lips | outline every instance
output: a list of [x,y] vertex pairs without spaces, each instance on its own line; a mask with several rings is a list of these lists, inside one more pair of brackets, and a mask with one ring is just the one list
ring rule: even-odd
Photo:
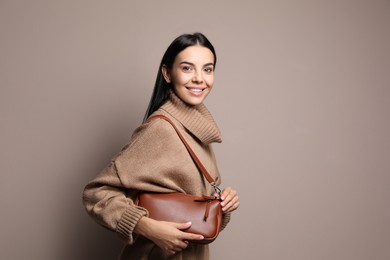
[[201,96],[203,95],[203,91],[207,88],[191,87],[186,87],[189,91],[191,95],[196,96]]
[[202,88],[190,87],[186,87],[188,90],[192,92],[199,93],[204,92],[202,91],[206,88]]

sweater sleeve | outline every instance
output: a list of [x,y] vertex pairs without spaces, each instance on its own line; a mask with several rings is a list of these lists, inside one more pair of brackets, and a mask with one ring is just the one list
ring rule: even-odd
[[224,230],[229,222],[230,222],[231,217],[231,213],[229,211],[228,213],[224,213],[223,216],[222,221],[222,225],[221,230]]
[[83,202],[88,214],[100,224],[112,231],[116,231],[123,240],[130,244],[134,243],[135,238],[133,231],[140,218],[148,215],[148,212],[143,208],[136,206],[131,199],[126,196],[126,190],[122,185],[118,177],[114,161],[93,180],[85,187],[83,195]]
[[164,120],[154,120],[136,129],[131,140],[103,171],[85,187],[83,198],[85,207],[90,216],[103,226],[118,233],[127,243],[132,244],[136,237],[133,233],[135,227],[142,216],[148,216],[147,210],[134,204],[133,200],[139,191],[156,192],[179,192],[197,195],[205,194],[206,190],[200,174],[197,168],[177,134],[170,124]]
[[[178,139],[173,129],[162,120],[156,120],[156,122],[145,124],[136,129],[131,140],[101,173],[94,179],[86,185],[83,194],[83,199],[84,205],[89,215],[97,222],[110,230],[117,232],[120,237],[130,244],[134,243],[136,237],[133,233],[135,227],[140,219],[144,216],[148,216],[147,210],[134,204],[134,198],[140,190],[158,192],[167,192],[176,190],[180,192],[179,186],[172,178],[164,177],[164,172],[169,173],[175,168],[183,168],[179,166],[175,166],[180,160],[171,161],[177,151],[174,146],[175,142],[172,138]],[[180,149],[185,152],[185,148]]]

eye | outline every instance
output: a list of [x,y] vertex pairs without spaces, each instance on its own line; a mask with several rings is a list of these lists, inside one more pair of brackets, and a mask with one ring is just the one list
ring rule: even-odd
[[207,67],[203,70],[207,73],[212,73],[213,71],[213,67]]
[[182,69],[184,72],[189,72],[193,70],[192,66],[183,66]]

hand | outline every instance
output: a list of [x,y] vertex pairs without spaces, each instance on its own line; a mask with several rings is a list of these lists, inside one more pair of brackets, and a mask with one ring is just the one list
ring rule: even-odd
[[235,210],[239,207],[239,199],[236,191],[234,190],[230,187],[226,187],[222,192],[220,196],[221,202],[222,210],[224,213],[231,212]]
[[189,243],[188,240],[200,240],[204,239],[203,236],[196,234],[181,231],[191,227],[191,222],[185,223],[179,223],[159,221],[154,220],[146,217],[142,217],[138,223],[135,228],[135,232],[140,234],[146,237],[155,243],[163,252],[167,256],[171,256],[176,253],[181,251],[187,247]]

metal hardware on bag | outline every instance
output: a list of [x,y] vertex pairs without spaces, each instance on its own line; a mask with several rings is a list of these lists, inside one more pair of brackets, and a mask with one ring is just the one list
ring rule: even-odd
[[214,188],[215,192],[219,195],[221,194],[221,189],[213,182],[214,183],[210,183],[213,188]]

